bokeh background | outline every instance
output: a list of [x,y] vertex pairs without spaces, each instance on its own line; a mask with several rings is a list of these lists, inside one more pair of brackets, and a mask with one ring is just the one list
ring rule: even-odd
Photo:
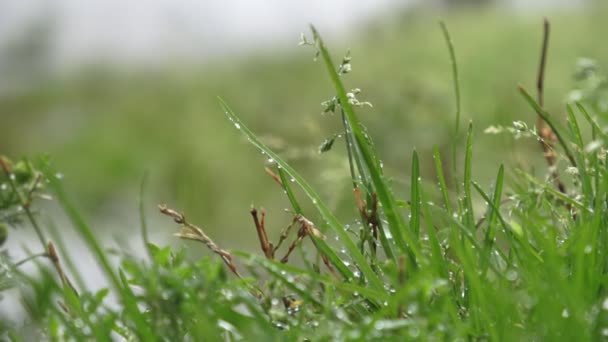
[[[483,134],[488,125],[510,125],[516,119],[534,125],[535,115],[516,92],[518,83],[533,91],[540,50],[543,15],[550,19],[552,27],[546,82],[546,108],[561,118],[568,91],[577,85],[573,78],[578,57],[590,57],[604,67],[608,61],[606,7],[603,1],[414,0],[202,1],[153,1],[0,0],[0,153],[15,158],[48,154],[64,177],[66,188],[98,232],[131,248],[140,248],[137,202],[140,182],[147,172],[146,209],[156,243],[169,244],[174,225],[156,212],[155,205],[162,202],[185,212],[192,222],[200,224],[223,248],[256,250],[257,242],[249,211],[251,205],[267,208],[269,233],[274,236],[291,221],[287,199],[263,169],[267,162],[227,121],[218,104],[217,95],[225,99],[246,124],[312,182],[345,224],[356,219],[342,142],[338,140],[332,151],[320,155],[318,148],[325,138],[340,131],[339,117],[322,113],[321,103],[334,95],[323,65],[313,61],[314,50],[298,46],[300,32],[308,33],[308,23],[315,24],[328,42],[336,63],[350,49],[353,71],[344,77],[348,88],[361,88],[360,100],[371,101],[375,107],[360,109],[359,114],[374,139],[387,172],[393,179],[399,196],[408,192],[409,162],[413,148],[419,152],[425,181],[434,182],[432,146],[437,144],[450,164],[455,108],[448,52],[437,21],[445,19],[454,40],[461,78],[463,111],[461,127],[473,120],[475,136],[475,179],[487,186],[499,163],[542,171],[543,160],[535,140],[514,140],[511,136]],[[72,233],[59,218],[54,218],[68,241]]]

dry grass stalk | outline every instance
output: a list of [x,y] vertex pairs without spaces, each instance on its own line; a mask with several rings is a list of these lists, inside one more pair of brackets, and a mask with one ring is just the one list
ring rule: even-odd
[[173,218],[176,223],[182,225],[179,231],[173,235],[183,239],[198,241],[204,243],[211,251],[219,256],[226,265],[237,277],[241,278],[241,277],[233,261],[232,256],[229,252],[218,247],[213,240],[204,233],[202,229],[188,222],[183,214],[167,207],[165,204],[158,205],[159,211],[163,214]]
[[52,262],[64,286],[69,286],[78,297],[78,292],[74,286],[65,273],[60,263],[60,260],[58,254],[54,245],[50,240],[47,245],[48,254],[47,255]]
[[[553,131],[540,115],[538,115],[536,124],[538,129],[538,134],[541,138],[540,143],[544,156],[551,171],[551,176],[560,192],[565,193],[566,191],[564,184],[560,180],[558,171],[556,165],[557,158],[554,148],[557,138]],[[549,39],[550,29],[549,22],[545,17],[543,24],[543,40],[537,78],[537,98],[539,106],[544,109],[544,85],[545,73]]]

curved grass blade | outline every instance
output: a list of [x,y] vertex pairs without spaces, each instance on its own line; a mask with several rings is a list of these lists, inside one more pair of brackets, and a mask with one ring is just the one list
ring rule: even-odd
[[587,207],[582,203],[561,192],[546,184],[544,184],[528,174],[519,170],[518,173],[522,174],[526,179],[535,184],[541,187],[546,191],[558,199],[566,203],[570,204],[570,205],[579,209],[584,212],[592,214],[594,210]]
[[533,108],[536,112],[547,124],[550,127],[557,138],[572,166],[576,166],[577,164],[569,147],[567,143],[562,136],[561,132],[545,110],[541,108],[534,98],[530,95],[524,87],[520,85],[519,88],[520,93],[524,98]]
[[603,131],[599,125],[591,116],[586,109],[580,102],[576,102],[576,105],[579,110],[585,117],[585,118],[589,123],[596,133],[600,135],[600,136],[604,141],[605,143],[608,142],[608,135]]
[[[241,133],[245,135],[252,144],[275,161],[279,167],[297,183],[309,198],[329,228],[336,233],[344,245],[349,254],[360,269],[362,274],[369,282],[373,287],[379,289],[384,288],[382,283],[365,258],[344,228],[315,191],[293,168],[269,148],[260,141],[241,121],[236,115],[220,97],[219,99],[220,105],[229,119]],[[353,279],[353,273],[338,257],[334,258],[335,254],[331,248],[322,242],[320,246],[324,245],[328,248],[322,252],[332,254],[326,254],[346,279]]]
[[325,64],[335,89],[341,105],[344,110],[357,145],[360,151],[369,172],[388,223],[389,229],[399,249],[403,252],[409,254],[413,266],[417,265],[417,259],[423,258],[418,244],[409,228],[405,224],[403,219],[398,211],[396,202],[385,181],[380,168],[376,165],[375,152],[368,142],[362,129],[361,123],[358,119],[348,98],[344,87],[335,68],[328,51],[320,35],[314,26],[310,26],[315,40],[318,44],[319,52]]
[[[359,173],[360,181],[364,186],[367,192],[367,199],[368,209],[372,210],[372,198],[371,194],[374,190],[372,182],[368,175],[369,171],[364,167],[361,161],[361,153],[354,142],[355,138],[343,108],[341,108],[341,112],[342,120],[345,131],[345,138],[350,170],[353,184],[353,188],[357,188],[358,179],[356,177],[354,170],[355,164]],[[378,226],[380,241],[387,257],[397,263],[397,258],[392,250],[392,246],[383,227],[382,220],[377,221]],[[379,165],[376,155],[373,160],[376,160],[376,165]]]
[[[234,252],[234,254],[250,260],[260,265],[267,270],[272,269],[271,273],[274,275],[277,271],[285,279],[285,275],[279,272],[287,272],[296,275],[305,276],[324,283],[330,285],[334,286],[339,289],[351,293],[357,293],[375,302],[381,302],[389,299],[389,295],[384,291],[380,291],[352,283],[342,282],[330,277],[316,273],[313,273],[303,269],[268,259],[259,255],[242,252]],[[311,294],[307,293],[304,297],[306,298],[311,297]]]
[[[515,242],[519,242],[519,245],[523,245],[528,253],[536,258],[538,261],[543,262],[543,260],[539,253],[532,247],[527,239],[528,232],[524,230],[522,231],[523,235],[508,233],[513,230],[507,225],[499,211],[499,207],[495,206],[494,202],[492,202],[490,198],[476,182],[473,182],[473,185],[482,197],[488,204],[497,214],[497,217],[501,223],[505,232],[510,241],[510,246],[515,246]],[[499,250],[501,249],[496,249],[501,255],[506,261],[506,256]],[[512,249],[515,251],[515,255],[521,260],[523,259],[518,254],[516,249]]]
[[132,292],[124,286],[119,278],[114,271],[106,255],[90,227],[67,197],[60,180],[56,177],[56,173],[48,164],[43,166],[43,172],[48,182],[49,187],[53,190],[55,196],[72,222],[77,231],[91,250],[107,277],[109,277],[113,286],[119,293],[126,312],[128,312],[135,324],[136,332],[141,340],[152,341],[156,340],[143,315],[137,306],[136,300]]

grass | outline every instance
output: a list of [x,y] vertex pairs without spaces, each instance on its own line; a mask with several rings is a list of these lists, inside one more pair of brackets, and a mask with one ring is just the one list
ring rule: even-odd
[[[539,115],[552,131],[540,132],[519,122],[506,131],[540,140],[555,154],[557,172],[548,169],[547,178],[539,178],[524,168],[496,167],[490,188],[477,179],[475,121],[469,123],[465,141],[454,135],[452,144],[463,144],[452,153],[462,161],[447,169],[439,145],[433,151],[435,174],[429,178],[421,172],[422,151],[412,150],[409,194],[397,189],[401,186],[386,175],[380,154],[357,113],[360,103],[344,84],[349,55],[337,66],[320,34],[312,26],[310,44],[327,73],[334,97],[328,103],[342,135],[352,188],[351,206],[360,218],[360,225],[344,224],[315,188],[284,158],[256,135],[224,100],[219,101],[231,125],[270,161],[267,171],[294,212],[291,221],[276,242],[268,234],[265,211],[252,208],[252,230],[257,232],[262,254],[226,250],[182,212],[162,204],[159,210],[176,224],[176,237],[197,242],[217,257],[190,261],[184,249],[159,246],[149,242],[142,181],[139,205],[141,231],[149,254],[142,260],[122,251],[120,266],[113,266],[91,227],[72,203],[49,160],[12,162],[3,156],[0,201],[3,224],[19,225],[25,219],[38,230],[38,218],[29,211],[38,196],[51,193],[94,255],[111,288],[94,292],[81,285],[73,286],[53,243],[40,231],[40,243],[32,241],[32,250],[44,250],[36,258],[20,262],[3,257],[0,284],[22,289],[23,303],[36,327],[35,336],[53,340],[109,340],[121,337],[128,340],[247,340],[255,338],[270,340],[598,340],[608,337],[607,255],[608,247],[608,178],[603,123],[604,114],[594,98],[567,105],[568,126],[563,128],[542,104],[520,86],[521,102]],[[446,25],[442,25],[456,77],[457,46],[453,45]],[[23,262],[37,262],[42,276],[35,278],[21,271]],[[4,337],[14,340],[24,339],[23,331],[4,323]],[[458,81],[453,82],[458,104],[461,92]],[[535,158],[546,160],[540,148]],[[291,253],[299,253],[299,262],[294,261]],[[108,300],[109,294],[115,294],[115,303]]]

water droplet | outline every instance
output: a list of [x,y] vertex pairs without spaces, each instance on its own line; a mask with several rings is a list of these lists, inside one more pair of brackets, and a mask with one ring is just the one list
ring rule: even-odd
[[569,316],[569,312],[567,308],[563,309],[561,316],[564,318],[568,318]]
[[518,277],[518,273],[514,270],[509,270],[508,272],[507,270],[506,276],[505,274],[507,280],[511,281],[515,281]]
[[603,301],[602,305],[602,309],[604,310],[607,310],[608,312],[608,297]]
[[234,124],[235,128],[240,130],[241,128],[240,124],[236,122],[234,122]]
[[586,254],[590,254],[592,251],[592,247],[591,245],[587,245],[584,250],[585,255]]

